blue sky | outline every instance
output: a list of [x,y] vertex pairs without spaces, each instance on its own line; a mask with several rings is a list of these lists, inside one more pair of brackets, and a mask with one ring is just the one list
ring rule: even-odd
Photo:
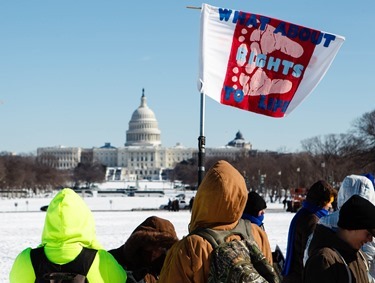
[[[201,6],[201,1],[114,1],[83,0],[77,1],[14,0],[0,2],[0,151],[12,151],[20,153],[34,153],[38,147],[55,146],[59,145],[90,148],[102,146],[106,141],[115,146],[123,146],[128,123],[134,110],[139,106],[143,87],[149,104],[158,119],[163,145],[169,147],[179,142],[188,147],[196,147],[200,128],[200,94],[197,87],[200,26],[200,11],[185,8],[188,6]],[[233,139],[239,129],[254,149],[269,150],[299,151],[302,140],[316,136],[348,132],[355,119],[375,108],[372,91],[374,78],[372,68],[375,64],[374,47],[375,24],[374,20],[375,2],[371,0],[359,1],[250,0],[212,1],[204,2],[211,5],[240,10],[276,18],[342,36],[346,39],[326,75],[307,99],[285,118],[272,118],[222,105],[207,97],[205,111],[205,125],[206,147],[222,146]]]

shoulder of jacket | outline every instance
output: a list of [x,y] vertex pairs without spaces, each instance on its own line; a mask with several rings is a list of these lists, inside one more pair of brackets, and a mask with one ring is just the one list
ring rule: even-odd
[[99,264],[100,262],[105,260],[108,264],[108,262],[113,262],[117,263],[117,261],[112,254],[105,250],[100,249],[98,250],[97,251],[96,258],[94,259],[95,261],[99,259]]
[[333,264],[337,262],[341,262],[345,264],[345,262],[342,256],[341,255],[335,248],[331,247],[322,247],[317,251],[313,253],[317,255],[318,256],[320,256],[325,259],[326,262],[330,264]]

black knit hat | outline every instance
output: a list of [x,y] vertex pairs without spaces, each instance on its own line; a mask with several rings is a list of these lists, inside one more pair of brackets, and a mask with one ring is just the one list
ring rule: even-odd
[[359,230],[364,229],[368,230],[375,237],[375,206],[371,202],[364,198],[358,195],[353,195],[344,203],[339,212],[339,220],[337,224],[340,228],[351,230]]
[[252,191],[248,193],[248,197],[246,205],[244,211],[244,213],[257,217],[260,210],[266,209],[267,207],[265,200],[257,193],[254,191]]

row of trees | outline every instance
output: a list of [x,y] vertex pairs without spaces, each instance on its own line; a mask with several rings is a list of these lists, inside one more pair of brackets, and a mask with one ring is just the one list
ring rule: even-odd
[[[319,136],[302,141],[303,151],[295,153],[261,152],[253,151],[248,154],[240,155],[229,161],[242,173],[250,189],[261,191],[265,193],[282,195],[280,194],[292,188],[308,187],[318,179],[325,179],[338,186],[345,176],[349,174],[375,173],[375,110],[360,116],[346,134],[331,134],[323,137]],[[85,186],[89,187],[92,183],[104,181],[106,168],[102,164],[80,163],[74,170],[68,171],[58,170],[46,164],[34,156],[16,156],[4,154],[0,154],[0,193],[14,195],[15,192],[20,193],[25,191],[36,193],[47,191],[60,186]],[[198,160],[191,159],[180,163],[169,173],[170,180],[178,180],[196,187],[198,176]],[[218,157],[214,159],[206,159],[205,168],[209,168],[219,159],[227,159]]]
[[[346,134],[331,134],[324,136],[318,136],[302,141],[302,152],[296,153],[254,152],[248,156],[239,156],[232,160],[227,160],[233,164],[243,174],[247,182],[249,189],[264,191],[265,189],[271,195],[276,191],[279,195],[281,190],[286,191],[292,188],[307,188],[319,179],[326,179],[337,187],[347,174],[358,174],[371,173],[375,172],[375,110],[371,112],[366,113],[354,122],[351,129]],[[193,159],[179,163],[173,172],[173,178],[181,180],[186,183],[195,184],[197,179],[197,161]],[[206,159],[205,167],[210,168],[220,158]]]
[[0,190],[1,196],[27,196],[31,194],[35,194],[47,192],[57,187],[63,186],[76,187],[83,185],[89,187],[92,183],[99,182],[103,182],[105,177],[105,166],[98,164],[79,163],[77,167],[73,170],[58,170],[53,167],[43,162],[34,156],[21,156],[9,155],[4,153],[0,155]]

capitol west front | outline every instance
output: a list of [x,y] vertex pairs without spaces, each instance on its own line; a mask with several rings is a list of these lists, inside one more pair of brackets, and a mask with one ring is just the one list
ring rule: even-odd
[[[88,149],[76,147],[65,147],[61,146],[38,148],[37,153],[38,158],[45,161],[49,161],[53,160],[54,167],[61,169],[73,169],[81,162],[95,162],[103,164],[107,167],[106,177],[107,181],[115,180],[128,181],[132,181],[145,179],[150,180],[161,180],[163,171],[174,168],[176,164],[184,160],[188,160],[197,155],[198,149],[194,148],[187,148],[177,143],[174,147],[168,148],[162,147],[161,142],[161,132],[158,127],[158,123],[154,113],[148,106],[145,94],[143,89],[139,107],[133,113],[129,122],[129,127],[126,133],[126,141],[123,147],[115,147],[108,143],[101,147]],[[206,148],[206,156],[221,156],[234,157],[240,153],[248,152],[251,148],[251,144],[247,142],[243,139],[242,134],[238,132],[235,139],[223,147],[217,148]]]

